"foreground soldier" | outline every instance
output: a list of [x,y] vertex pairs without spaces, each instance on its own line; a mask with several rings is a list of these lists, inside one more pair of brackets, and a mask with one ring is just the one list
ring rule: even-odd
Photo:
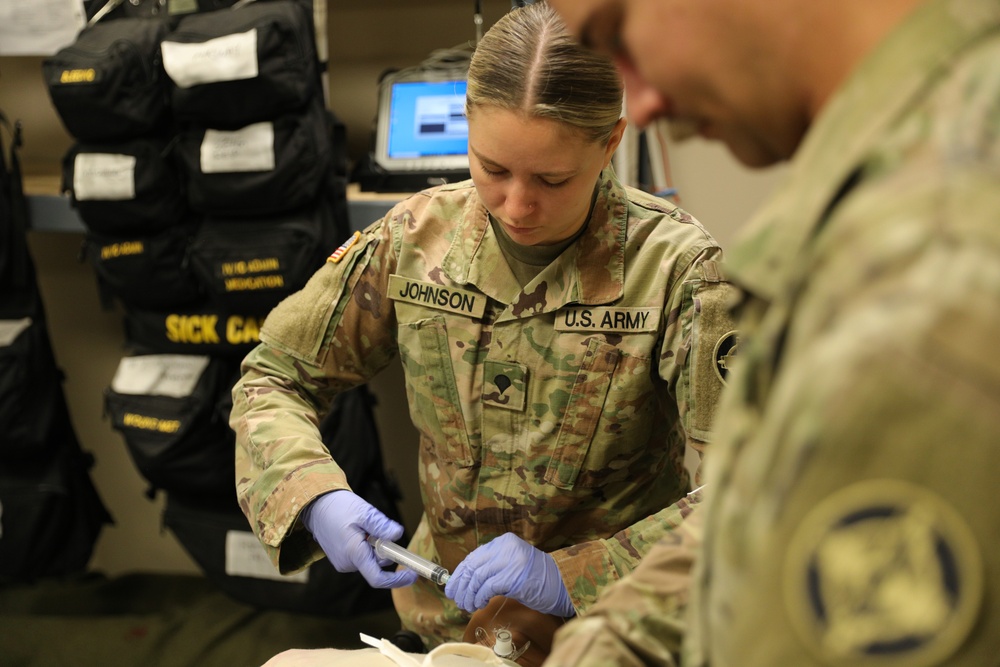
[[1000,549],[997,544],[1000,508],[993,497],[1000,460],[1000,82],[1000,3],[995,0],[830,0],[551,0],[573,31],[591,45],[615,56],[626,78],[630,111],[641,124],[662,115],[723,143],[748,166],[792,159],[790,176],[728,255],[727,274],[744,292],[738,311],[742,340],[739,364],[718,412],[716,438],[707,460],[706,500],[691,516],[703,522],[703,542],[698,552],[698,520],[649,553],[635,573],[610,591],[585,617],[561,630],[548,665],[673,665],[684,628],[677,622],[689,590],[678,579],[694,557],[697,561],[683,653],[685,665],[760,667],[827,665],[976,667],[996,663],[1000,652]]
[[[722,376],[716,358],[735,338],[724,304],[731,291],[716,269],[722,252],[693,218],[668,202],[621,185],[608,165],[623,133],[621,81],[611,61],[579,47],[545,4],[514,10],[492,28],[478,46],[469,71],[467,106],[472,181],[427,190],[400,203],[387,216],[340,247],[303,290],[270,313],[234,391],[232,424],[237,434],[238,501],[281,572],[298,571],[325,554],[339,571],[359,570],[373,586],[391,587],[404,627],[418,633],[429,646],[462,638],[472,612],[502,594],[542,613],[565,618],[586,610],[604,587],[632,570],[653,543],[675,524],[673,504],[691,488],[683,461],[686,443],[698,448],[707,440]],[[403,365],[411,417],[420,434],[420,474],[424,515],[409,546],[413,551],[448,568],[454,574],[444,589],[407,571],[383,572],[364,536],[399,539],[404,530],[357,497],[321,442],[316,423],[337,392],[370,379],[399,354]]]

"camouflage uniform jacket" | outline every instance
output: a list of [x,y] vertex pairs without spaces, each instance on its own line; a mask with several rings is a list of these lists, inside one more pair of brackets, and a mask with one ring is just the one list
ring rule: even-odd
[[[935,0],[924,4],[860,65],[817,119],[797,153],[788,180],[728,255],[727,274],[745,293],[737,320],[742,336],[739,362],[719,408],[715,440],[706,459],[706,500],[693,514],[704,530],[689,612],[684,664],[718,667],[841,665],[912,667],[995,665],[1000,651],[1000,549],[997,544],[1000,511],[995,494],[1000,458],[1000,6],[996,0]],[[607,609],[601,600],[581,627],[564,629],[549,665],[672,664],[677,634],[664,631],[676,616],[676,571],[663,566],[657,545],[638,569],[639,580]]]
[[[686,442],[705,442],[721,381],[716,362],[716,346],[732,329],[726,305],[732,289],[717,273],[718,245],[693,218],[668,202],[622,186],[609,169],[603,174],[592,216],[582,236],[522,289],[508,267],[471,181],[442,187],[410,197],[336,251],[302,291],[278,305],[262,326],[261,343],[244,361],[244,376],[234,389],[233,425],[237,434],[237,490],[241,506],[281,572],[299,570],[323,554],[296,519],[303,507],[319,494],[350,485],[318,439],[315,419],[337,392],[370,379],[398,353],[403,366],[411,419],[419,432],[419,470],[424,514],[410,548],[452,570],[472,549],[510,531],[554,555],[574,604],[581,613],[595,600],[599,589],[630,571],[667,526],[657,514],[684,495],[690,484],[683,462]],[[442,588],[422,580],[393,594],[403,623],[432,642],[460,637],[469,618],[443,596]]]

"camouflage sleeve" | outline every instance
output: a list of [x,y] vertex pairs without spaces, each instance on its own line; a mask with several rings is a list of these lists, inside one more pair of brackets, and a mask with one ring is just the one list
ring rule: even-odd
[[676,373],[675,397],[681,422],[688,437],[688,443],[701,453],[704,445],[710,438],[715,409],[726,380],[727,366],[737,352],[738,338],[730,311],[736,297],[736,289],[724,278],[720,268],[722,250],[713,246],[701,253],[691,265],[676,295],[677,300],[664,310],[668,313],[676,312],[679,326],[666,328],[673,334],[665,337],[660,356],[660,373],[665,379]]
[[685,629],[684,615],[688,607],[692,567],[701,539],[701,496],[700,491],[678,502],[669,510],[671,529],[652,548],[633,573],[605,590],[587,614],[571,621],[556,633],[553,649],[544,663],[545,667],[582,667],[612,665],[638,666],[655,665],[673,667],[677,664]]
[[[1000,323],[1000,196],[996,168],[985,169],[974,160],[946,166],[921,162],[916,169],[863,182],[835,210],[811,252],[809,279],[797,292],[793,311],[759,326],[753,360],[745,359],[726,402],[726,447],[710,454],[711,514],[711,549],[705,549],[697,589],[706,634],[686,640],[696,650],[708,651],[712,665],[873,665],[966,667],[997,664],[1000,578],[996,473],[1000,457],[1000,353],[996,352]],[[779,329],[781,365],[774,369]]]
[[[317,425],[337,393],[363,382],[383,368],[391,358],[395,342],[394,332],[387,317],[372,317],[369,303],[384,270],[395,262],[391,216],[350,237],[300,291],[284,300],[269,314],[261,331],[261,342],[243,361],[242,376],[233,389],[233,406],[230,423],[236,434],[236,487],[239,504],[272,561],[282,573],[298,571],[324,555],[298,520],[299,512],[318,495],[336,489],[350,488],[346,478],[323,444]],[[348,338],[363,340],[365,344],[343,345]]]

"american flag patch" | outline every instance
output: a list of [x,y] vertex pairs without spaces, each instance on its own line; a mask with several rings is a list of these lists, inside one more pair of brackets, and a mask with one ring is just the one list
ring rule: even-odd
[[350,248],[357,242],[360,237],[361,233],[355,230],[354,234],[339,247],[327,258],[327,261],[335,263],[339,262]]

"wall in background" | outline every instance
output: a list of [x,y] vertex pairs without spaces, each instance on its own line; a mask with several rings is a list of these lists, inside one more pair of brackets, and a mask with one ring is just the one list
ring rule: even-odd
[[[135,571],[197,572],[197,567],[161,524],[162,499],[144,497],[145,484],[134,468],[121,439],[102,415],[102,390],[109,384],[123,352],[124,339],[120,312],[102,310],[91,268],[78,260],[83,233],[32,231],[29,236],[44,299],[56,356],[66,375],[65,389],[74,425],[84,448],[95,455],[94,479],[117,524],[104,530],[95,551],[92,567],[113,574]],[[351,157],[357,159],[368,149],[376,105],[378,76],[386,69],[416,65],[436,49],[453,47],[473,39],[472,2],[452,0],[416,4],[406,0],[370,0],[362,5],[331,4],[328,10],[330,107],[347,123]],[[727,247],[782,174],[781,169],[753,173],[737,165],[722,148],[697,141],[672,148],[670,155],[674,179],[684,205]],[[24,160],[28,169],[54,172],[71,142],[50,104],[41,77],[41,57],[0,58],[0,107],[9,117],[23,120],[25,132]],[[396,363],[371,383],[379,401],[376,411],[387,464],[403,488],[405,521],[412,531],[420,517],[420,502],[416,479],[416,431],[399,414],[407,412],[401,370]],[[490,25],[510,6],[507,1],[483,1],[486,26]]]

